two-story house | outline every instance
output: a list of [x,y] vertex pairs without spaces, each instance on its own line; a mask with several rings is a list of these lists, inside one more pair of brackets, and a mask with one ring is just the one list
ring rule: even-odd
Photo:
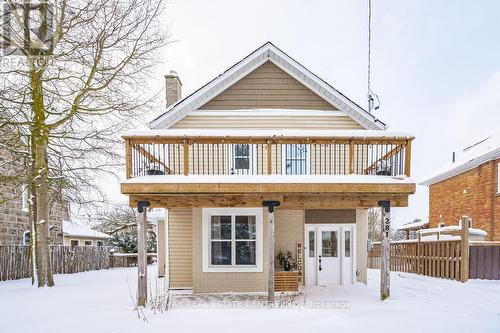
[[499,170],[500,160],[500,135],[497,134],[489,137],[466,148],[457,157],[454,153],[453,161],[438,170],[421,184],[429,186],[429,226],[433,228],[447,226],[458,225],[461,216],[468,216],[472,218],[472,223],[471,227],[483,230],[487,232],[486,240],[500,241],[500,174]]
[[[299,262],[300,283],[307,286],[349,284],[367,279],[367,209],[378,205],[380,200],[389,200],[393,207],[408,206],[408,196],[415,192],[415,183],[409,179],[412,135],[386,131],[386,125],[274,45],[268,42],[187,97],[181,99],[181,82],[174,72],[166,76],[168,109],[149,124],[150,130],[132,132],[125,135],[127,179],[121,183],[121,192],[129,196],[130,204],[136,208],[139,201],[148,201],[151,207],[167,208],[167,247],[158,256],[166,256],[166,272],[171,288],[190,288],[196,293],[215,292],[262,292],[267,290],[271,258],[280,250],[291,251]],[[263,201],[279,202],[272,222]]]

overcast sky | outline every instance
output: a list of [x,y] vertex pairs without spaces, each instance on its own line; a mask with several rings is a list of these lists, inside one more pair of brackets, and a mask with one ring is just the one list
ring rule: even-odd
[[[418,181],[451,159],[452,152],[500,130],[500,1],[445,1],[373,0],[372,25],[372,90],[379,95],[382,107],[374,114],[387,124],[391,130],[412,132],[416,137],[412,149],[412,177]],[[320,1],[230,1],[214,0],[208,1],[178,0],[169,4],[166,22],[170,22],[172,37],[178,41],[166,47],[162,73],[158,73],[158,80],[171,69],[177,71],[183,84],[183,97],[193,91],[267,41],[272,42],[306,67],[362,106],[366,106],[368,0]],[[394,209],[394,224],[399,225],[417,218],[428,218],[427,192],[425,187],[419,186],[416,194],[410,198],[410,207]],[[111,197],[119,199],[117,186],[109,182]]]

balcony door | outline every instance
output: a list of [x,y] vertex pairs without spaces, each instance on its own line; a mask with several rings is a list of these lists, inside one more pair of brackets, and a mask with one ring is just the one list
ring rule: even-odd
[[304,144],[282,144],[283,167],[282,174],[289,175],[303,175],[310,174],[309,169],[310,169],[309,156],[309,149],[308,145]]
[[232,144],[230,152],[230,161],[229,166],[230,168],[229,173],[233,175],[251,175],[255,174],[256,168],[256,152],[255,145],[251,144]]

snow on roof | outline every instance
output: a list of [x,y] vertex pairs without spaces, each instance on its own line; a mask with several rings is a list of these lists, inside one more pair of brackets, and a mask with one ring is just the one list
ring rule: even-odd
[[68,221],[63,221],[63,236],[83,237],[109,239],[114,238],[107,234],[91,229],[90,227],[78,225],[78,224]]
[[[423,235],[438,232],[461,231],[462,227],[460,226],[454,225],[456,226],[448,226],[437,228],[422,229],[418,231],[421,235]],[[487,232],[481,229],[473,228],[469,228],[468,231],[470,236],[486,236]]]
[[249,183],[253,184],[280,183],[342,183],[353,184],[362,183],[389,184],[414,183],[411,179],[405,176],[395,176],[363,175],[187,175],[156,175],[152,176],[143,176],[124,180],[122,183],[132,184],[137,183],[168,183],[172,184],[183,183]]
[[466,148],[454,163],[449,163],[439,169],[433,174],[420,183],[422,185],[431,185],[475,168],[476,167],[489,161],[500,158],[500,133],[489,137],[472,146]]
[[314,137],[337,138],[406,138],[411,139],[415,137],[411,134],[406,132],[398,132],[367,130],[339,130],[283,129],[260,130],[230,129],[162,129],[158,130],[138,130],[125,133],[123,137],[157,136],[162,137],[255,137]]
[[424,221],[420,220],[420,221],[408,223],[403,225],[402,227],[398,228],[398,230],[411,230],[422,229],[426,227],[429,223],[428,221]]
[[270,61],[300,82],[365,128],[377,130],[386,130],[386,125],[381,121],[341,93],[329,84],[307,69],[280,49],[270,42],[267,42],[221,74],[188,96],[169,107],[165,112],[149,123],[149,127],[156,129],[170,127],[193,111],[197,109],[245,76],[266,62]]

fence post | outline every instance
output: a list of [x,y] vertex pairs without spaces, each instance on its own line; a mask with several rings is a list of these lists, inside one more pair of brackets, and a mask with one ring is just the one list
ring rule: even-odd
[[471,218],[464,215],[461,219],[461,267],[460,276],[461,282],[466,282],[469,277],[469,241],[468,237],[469,233],[469,227]]

